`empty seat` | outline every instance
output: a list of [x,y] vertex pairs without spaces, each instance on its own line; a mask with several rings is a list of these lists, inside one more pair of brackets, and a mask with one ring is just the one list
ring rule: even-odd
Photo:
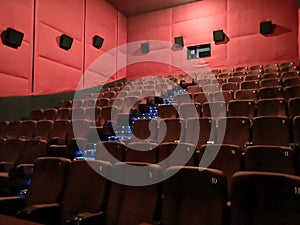
[[81,107],[86,108],[88,108],[95,107],[96,103],[96,99],[88,99],[84,100],[84,101],[81,106]]
[[285,146],[289,146],[290,136],[290,126],[288,118],[284,117],[260,116],[262,117],[255,117],[253,120],[253,125],[252,129],[253,135],[253,144],[256,145],[266,145]]
[[239,172],[234,175],[232,185],[231,214],[231,224],[234,225],[238,224],[249,225],[274,224],[287,225],[296,225],[300,223],[299,211],[300,209],[300,203],[298,187],[300,186],[300,177],[276,173],[260,172]]
[[242,90],[247,89],[258,89],[259,87],[259,81],[255,80],[251,81],[245,81],[240,84],[241,86],[241,88]]
[[[142,163],[131,163],[128,165],[124,163],[119,163],[113,166],[113,171],[112,176],[118,180],[120,180],[118,183],[112,182],[110,190],[110,194],[107,207],[106,220],[106,225],[117,225],[148,224],[157,224],[160,219],[161,194],[160,184],[154,183],[153,185],[153,181],[162,179],[162,173],[161,168],[157,165],[153,165]],[[134,185],[124,185],[128,183],[132,183],[133,180],[141,181],[149,185],[142,186]],[[141,168],[136,172],[131,169],[139,167]]]
[[201,104],[197,103],[183,103],[185,104],[181,104],[179,108],[179,117],[183,119],[187,119],[197,117],[201,117],[201,114],[202,108]]
[[280,78],[279,73],[280,72],[273,72],[269,73],[265,73],[262,75],[262,79],[276,79]]
[[256,114],[256,106],[254,101],[253,100],[249,100],[245,99],[247,100],[233,100],[229,102],[228,107],[228,116],[244,116],[249,118],[253,118]]
[[211,102],[212,100],[212,95],[213,97],[212,93],[208,92],[196,92],[195,94],[194,92],[193,99],[195,103],[198,103],[202,104],[206,102]]
[[41,120],[37,122],[36,129],[34,135],[35,138],[41,138],[47,140],[48,140],[49,135],[52,130],[54,122],[55,121],[49,120]]
[[267,79],[263,78],[261,81],[260,86],[263,87],[272,87],[281,86],[281,84],[280,79]]
[[2,167],[0,171],[5,172],[7,172],[13,168],[19,156],[21,151],[23,151],[25,140],[19,139],[8,139],[6,140],[1,140],[0,157],[0,161],[1,167]]
[[72,118],[72,112],[71,108],[59,108],[58,113],[56,119],[62,119],[71,120]]
[[184,135],[185,127],[184,121],[178,118],[169,118],[161,120],[160,119],[158,126],[158,139],[157,137],[158,143],[167,142],[174,142],[179,140],[183,140]]
[[259,99],[278,98],[283,98],[282,90],[281,86],[276,86],[278,87],[273,86],[275,87],[263,87],[258,90],[258,93]]
[[23,120],[21,124],[19,136],[21,138],[32,138],[34,135],[36,128],[37,122],[34,120]]
[[229,91],[235,91],[239,90],[239,85],[240,87],[239,83],[225,83],[221,85],[221,89],[224,91],[228,90]]
[[284,91],[284,96],[286,101],[287,101],[291,98],[300,97],[300,86],[289,86],[285,88]]
[[158,127],[157,121],[152,119],[140,119],[135,121],[133,126],[132,131],[133,136],[132,137],[132,141],[144,141],[142,140],[156,141],[157,137]]
[[270,146],[257,145],[255,146],[248,146],[246,150],[245,159],[245,170],[252,171],[279,172],[277,173],[296,174],[295,159],[295,153],[290,147]]
[[51,141],[51,142],[55,140],[55,142],[59,143],[63,143],[64,144],[66,140],[67,134],[69,130],[70,122],[69,120],[56,120],[53,125],[53,127],[49,135],[49,141]]
[[242,149],[244,149],[246,145],[249,141],[250,135],[250,119],[247,117],[222,117],[224,118],[219,118],[218,122],[217,131],[217,143],[220,144],[230,144],[239,146]]
[[235,83],[239,83],[243,81],[244,79],[244,77],[240,76],[232,76],[234,77],[229,77],[227,80],[228,83],[233,83],[231,82]]
[[202,107],[202,116],[205,117],[211,117],[215,118],[224,117],[227,115],[227,111],[226,104],[225,102],[206,102],[208,103],[204,103]]
[[101,116],[100,116],[98,121],[96,121],[96,125],[100,127],[103,127],[107,122],[112,121],[116,121],[117,119],[118,113],[119,111],[117,107],[113,106],[103,106],[101,110]]
[[114,91],[106,91],[108,92],[104,92],[102,97],[104,98],[108,98],[111,99],[116,97],[116,92]]
[[169,142],[165,143],[161,143],[159,146],[158,156],[158,160],[162,167],[163,168],[165,169],[171,166],[181,166],[185,165],[190,166],[198,166],[198,160],[197,155],[195,150],[196,146],[192,144],[186,143],[176,143]]
[[234,173],[243,170],[243,160],[242,151],[240,147],[236,145],[224,144],[206,144],[201,146],[201,148],[197,151],[199,159],[199,166],[201,167],[217,169],[222,171],[226,175],[227,179],[227,189],[230,196],[231,184],[232,177]]
[[252,101],[256,102],[258,97],[257,90],[251,89],[247,89],[249,90],[239,90],[235,92],[235,99],[238,100],[254,100]]
[[295,116],[293,119],[293,136],[294,142],[298,144],[299,146],[300,142],[300,116]]
[[280,77],[282,81],[283,80],[287,78],[292,78],[299,77],[300,75],[299,76],[300,72],[298,71],[290,71],[286,72],[283,72]]
[[202,87],[203,92],[212,92],[219,91],[221,90],[221,86],[218,84],[213,84],[211,85],[206,85]]
[[282,85],[283,87],[294,86],[300,86],[300,77],[295,77],[291,78],[288,78],[282,79]]
[[15,139],[19,137],[20,136],[22,123],[21,121],[11,121],[8,125],[5,133],[5,137],[8,139]]
[[74,99],[72,103],[72,108],[75,109],[73,108],[78,108],[82,106],[83,102],[83,100],[81,99]]
[[286,104],[283,98],[276,98],[274,99],[261,99],[257,101],[257,116],[286,116]]
[[9,122],[7,121],[1,121],[0,124],[0,139],[3,138],[5,138],[6,129],[7,129]]
[[192,100],[189,94],[178,94],[174,96],[175,103],[179,106],[180,105],[184,103],[191,103]]
[[59,106],[59,108],[72,108],[72,100],[61,100]]
[[[9,213],[14,214],[18,211],[20,211],[19,216],[31,220],[42,222],[44,214],[38,214],[39,208],[43,208],[43,206],[49,205],[57,206],[60,199],[62,190],[64,186],[66,175],[67,177],[68,168],[71,161],[67,159],[51,157],[42,157],[37,159],[35,163],[31,180],[28,190],[25,196],[25,204],[20,204],[20,201],[24,203],[20,197],[0,198],[1,210],[2,213]],[[49,216],[48,224],[54,221]]]
[[205,169],[197,167],[183,167],[182,169],[177,167],[170,167],[165,171],[165,176],[168,177],[176,173],[175,175],[163,182],[163,196],[162,223],[166,225],[187,225],[185,224],[194,225],[198,224],[215,225],[223,225],[226,217],[226,199],[227,195],[226,186],[226,178],[221,171],[212,169]]
[[158,117],[163,118],[161,119],[168,118],[174,118],[178,117],[177,106],[178,105],[159,105],[158,108]]
[[186,120],[186,132],[184,142],[189,143],[196,145],[197,149],[199,149],[202,145],[207,143],[208,142],[213,142],[214,144],[216,137],[216,122],[214,119],[210,118],[191,118]]
[[226,104],[228,104],[228,102],[234,99],[234,92],[229,90],[229,91],[214,92],[213,95],[213,101],[216,102],[221,101],[225,101]]
[[49,109],[45,109],[43,115],[43,119],[46,120],[55,120],[57,116],[58,110],[54,108],[47,108]]
[[263,68],[263,66],[261,65],[253,65],[249,67],[249,71],[251,71],[262,70]]
[[128,144],[126,150],[125,161],[130,162],[141,162],[152,163],[154,164],[158,162],[158,144],[149,142],[132,142]]
[[[70,220],[80,221],[85,220],[93,220],[97,221],[102,219],[104,210],[107,203],[108,185],[108,181],[100,174],[104,174],[106,177],[111,171],[111,165],[109,162],[101,161],[89,161],[80,160],[76,161],[73,161],[70,165],[65,183],[65,185],[60,203],[60,223],[63,224]],[[50,215],[57,219],[59,215]]]
[[90,108],[86,108],[85,110],[85,114],[84,119],[90,122],[91,124],[92,125],[96,123],[96,121],[99,121],[101,116],[102,111],[101,107],[94,107]]
[[114,142],[104,141],[100,143],[97,143],[97,149],[95,155],[95,159],[98,160],[102,160],[107,161],[113,164],[119,161],[125,161],[126,147],[123,143],[119,142]]
[[137,95],[139,96],[128,96],[124,98],[123,111],[125,113],[129,113],[131,109],[138,109],[139,101],[139,97],[137,97],[142,95]]
[[30,118],[33,120],[38,120],[36,121],[41,120],[43,119],[43,117],[44,109],[33,109],[32,111],[31,109],[31,114]]
[[85,108],[79,107],[81,108],[73,108],[72,111],[72,119],[84,119],[85,117]]
[[293,118],[294,117],[300,115],[300,97],[296,97],[298,98],[290,98],[288,102],[288,113],[289,117]]
[[248,67],[246,66],[242,66],[235,68],[235,71],[239,71],[246,72],[248,71]]
[[249,74],[245,76],[244,81],[260,81],[261,79],[261,73],[247,73]]

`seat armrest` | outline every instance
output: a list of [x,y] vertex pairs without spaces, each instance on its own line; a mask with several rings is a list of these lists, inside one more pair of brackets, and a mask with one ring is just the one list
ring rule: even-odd
[[105,216],[103,212],[101,211],[102,212],[92,213],[88,212],[84,213],[81,213],[73,219],[66,222],[66,225],[79,225],[77,224],[84,225],[102,225],[106,224],[105,221]]
[[17,217],[28,220],[44,224],[58,224],[60,219],[60,205],[57,203],[53,203],[49,204],[38,204],[30,206],[19,212],[18,211]]
[[0,197],[0,214],[11,215],[15,216],[17,213],[19,211],[24,208],[25,204],[25,199],[18,196],[13,196],[11,197]]
[[30,175],[28,176],[32,175],[34,166],[34,164],[19,164],[19,166],[18,164],[16,168],[18,171],[22,171],[24,175]]

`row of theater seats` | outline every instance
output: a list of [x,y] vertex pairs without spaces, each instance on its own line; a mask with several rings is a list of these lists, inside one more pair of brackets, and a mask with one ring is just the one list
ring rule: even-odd
[[[181,119],[177,118],[157,119],[140,119],[135,121],[133,127],[128,132],[131,136],[130,141],[146,140],[159,143],[180,141],[193,144],[199,148],[202,145],[208,143],[215,143],[234,144],[240,146],[243,150],[247,144],[262,145],[270,145],[287,146],[291,143],[300,144],[299,128],[300,124],[300,116],[295,116],[292,120],[286,117],[270,116],[263,116],[251,118],[245,117],[232,116],[230,117],[219,117],[218,119],[208,118],[195,118]],[[70,146],[76,151],[85,149],[85,144],[99,140],[91,135],[94,129],[97,129],[96,135],[101,134],[106,131],[105,127],[90,127],[90,121],[86,120],[58,120],[54,121],[46,120],[40,121],[31,121],[33,126],[26,126],[28,131],[27,136],[19,133],[22,122],[17,127],[15,122],[12,126],[8,126],[5,132],[2,133],[1,139],[15,139],[20,138],[39,139],[46,140],[48,145],[59,144],[65,147]],[[123,121],[113,121],[115,131],[110,131],[109,135],[123,136],[121,132],[117,133],[124,126]],[[78,147],[73,143],[76,138]],[[74,126],[76,132],[74,135]]]
[[[109,225],[155,224],[176,225],[196,224],[217,225],[234,225],[238,224],[253,225],[269,224],[292,225],[298,225],[300,221],[298,214],[300,209],[300,200],[299,195],[300,177],[278,173],[258,172],[239,172],[234,174],[231,182],[232,190],[230,203],[227,197],[227,181],[225,175],[219,170],[196,167],[171,167],[164,169],[157,165],[140,163],[118,163],[113,165],[104,161],[70,161],[66,159],[56,158],[39,158],[36,163],[31,184],[24,200],[18,197],[0,198],[1,213],[13,215],[17,212],[18,217],[44,224],[83,224],[94,225],[98,224]],[[145,186],[123,185],[133,180],[137,182],[142,181],[150,185]],[[132,170],[131,166],[140,167],[138,172]],[[115,181],[111,181],[98,174],[104,175],[108,178],[112,177]],[[12,217],[1,217],[9,221],[13,221]],[[156,180],[165,180],[155,184]]]

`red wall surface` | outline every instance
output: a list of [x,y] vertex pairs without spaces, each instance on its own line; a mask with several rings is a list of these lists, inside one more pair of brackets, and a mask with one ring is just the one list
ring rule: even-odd
[[0,0],[1,5],[0,10],[1,17],[0,22],[0,34],[9,27],[16,29],[24,33],[23,44],[17,49],[11,48],[3,45],[1,41],[0,48],[0,96],[19,95],[26,95],[31,93],[32,85],[32,71],[33,31],[34,15],[33,17],[34,7],[34,0],[20,0],[8,1]]
[[[2,44],[0,46],[0,96],[10,96],[29,95],[46,94],[70,91],[76,90],[77,86],[83,75],[95,59],[119,45],[127,42],[127,18],[120,13],[108,3],[104,0],[53,0],[49,1],[45,0],[22,0],[8,1],[0,0],[0,12],[2,16],[0,23],[0,32],[4,31],[7,27],[11,27],[24,33],[24,39],[21,46],[17,49],[10,48]],[[74,38],[72,48],[67,51],[59,48],[59,38],[61,34],[65,34]],[[97,49],[92,46],[92,39],[94,35],[98,35],[104,38],[104,42],[101,49]],[[126,77],[126,68],[111,76],[110,82],[119,79]],[[83,78],[78,88],[84,88],[97,85],[93,82],[88,85]],[[117,55],[114,60],[115,65],[117,62]],[[126,55],[122,57],[126,60]]]
[[[211,68],[225,68],[257,64],[266,64],[276,62],[291,61],[298,62],[298,31],[299,27],[298,22],[298,11],[295,0],[268,0],[264,1],[258,0],[204,0],[198,2],[129,18],[128,21],[128,42],[136,42],[140,43],[151,40],[159,40],[174,43],[173,38],[177,36],[183,36],[185,45],[186,46],[211,43],[212,51],[212,56],[202,60]],[[158,72],[153,71],[153,65],[146,65],[138,64],[129,66],[127,70],[127,77],[131,78],[150,75],[177,73],[170,67],[161,67],[157,65]],[[274,33],[265,37],[259,33],[259,22],[272,20],[276,27]],[[217,44],[213,43],[213,30],[223,29],[229,40],[225,43]],[[186,50],[171,52],[172,58],[179,54],[186,54]],[[149,55],[156,54],[157,49],[151,50],[151,44]],[[196,64],[202,62],[199,60],[188,60]],[[172,59],[170,63],[175,64]],[[128,58],[133,57],[128,54]]]

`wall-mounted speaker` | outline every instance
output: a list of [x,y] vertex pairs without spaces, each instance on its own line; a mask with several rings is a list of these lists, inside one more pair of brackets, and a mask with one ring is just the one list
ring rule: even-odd
[[65,50],[69,50],[72,46],[73,40],[73,38],[64,34],[63,33],[60,37],[60,46],[59,44],[60,48],[61,48]]
[[273,33],[273,26],[272,21],[264,21],[260,23],[260,33],[264,35],[266,34],[270,34]]
[[100,49],[102,47],[104,40],[103,38],[97,35],[96,34],[93,38],[93,46],[98,49]]
[[12,28],[7,28],[7,29],[3,34],[3,40],[4,44],[8,46],[13,48],[17,48],[22,45],[21,44],[24,36],[24,33],[21,32]]
[[215,42],[223,42],[225,39],[225,34],[223,30],[215,30],[217,31],[213,31],[213,38]]
[[149,44],[150,43],[145,42],[147,43],[142,43],[141,45],[141,49],[142,53],[148,53],[150,51]]
[[177,36],[179,37],[174,37],[175,46],[176,48],[180,48],[184,47],[184,41],[182,36]]

